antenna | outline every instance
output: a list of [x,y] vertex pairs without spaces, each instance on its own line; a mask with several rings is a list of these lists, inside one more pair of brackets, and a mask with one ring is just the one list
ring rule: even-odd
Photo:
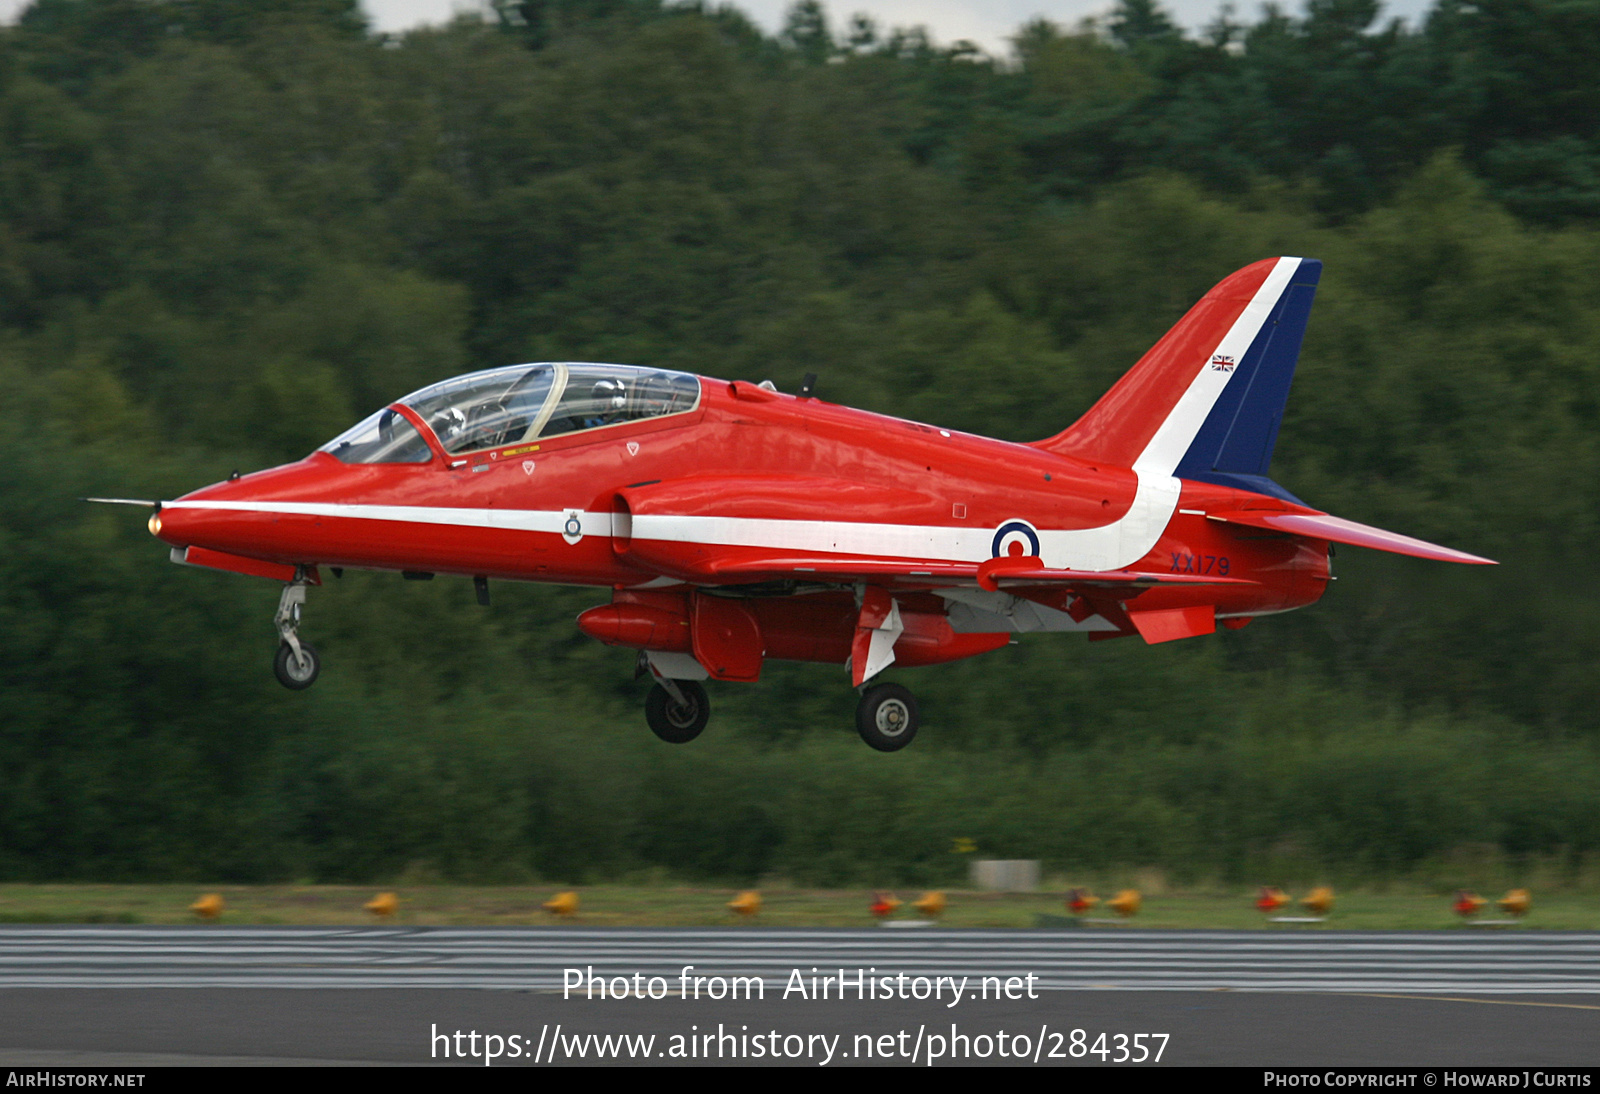
[[809,372],[804,375],[803,381],[798,393],[799,398],[811,398],[818,374]]

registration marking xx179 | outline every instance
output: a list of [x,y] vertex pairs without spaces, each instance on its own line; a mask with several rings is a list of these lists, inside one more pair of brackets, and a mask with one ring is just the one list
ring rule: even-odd
[[1229,558],[1225,556],[1194,554],[1183,552],[1169,552],[1171,559],[1170,572],[1193,574],[1215,574],[1223,576],[1228,574],[1231,566]]

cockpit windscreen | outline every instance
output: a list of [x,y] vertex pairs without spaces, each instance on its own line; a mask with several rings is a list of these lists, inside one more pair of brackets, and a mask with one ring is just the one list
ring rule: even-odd
[[[449,455],[494,448],[601,427],[691,411],[699,404],[700,382],[691,374],[643,367],[584,363],[544,363],[508,367],[470,374],[432,385],[399,400],[426,423]],[[426,443],[404,416],[389,408],[373,415],[321,449],[348,463],[426,462],[430,457]]]
[[320,448],[345,463],[356,464],[401,463],[425,463],[433,459],[433,453],[419,432],[404,416],[392,409],[386,408],[375,413]]

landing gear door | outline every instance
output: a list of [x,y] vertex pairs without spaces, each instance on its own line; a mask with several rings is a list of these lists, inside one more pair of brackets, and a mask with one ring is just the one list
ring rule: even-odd
[[694,656],[715,680],[755,682],[759,677],[765,651],[759,625],[754,617],[739,600],[695,592],[691,619],[691,639]]

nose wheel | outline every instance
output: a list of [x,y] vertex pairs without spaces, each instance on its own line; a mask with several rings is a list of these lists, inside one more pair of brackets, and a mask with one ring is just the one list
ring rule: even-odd
[[884,752],[896,751],[911,743],[916,734],[919,720],[916,702],[910,690],[898,684],[884,683],[869,688],[864,692],[858,706],[856,721],[859,734],[871,748]]
[[274,662],[274,673],[279,683],[290,690],[304,690],[314,683],[320,671],[320,659],[314,648],[307,642],[298,642],[298,651],[285,642],[279,646]]
[[306,597],[306,580],[302,573],[293,581],[285,585],[274,621],[280,636],[280,644],[274,660],[274,674],[281,685],[291,690],[304,690],[314,683],[320,673],[320,658],[312,646],[298,638],[298,630]]

